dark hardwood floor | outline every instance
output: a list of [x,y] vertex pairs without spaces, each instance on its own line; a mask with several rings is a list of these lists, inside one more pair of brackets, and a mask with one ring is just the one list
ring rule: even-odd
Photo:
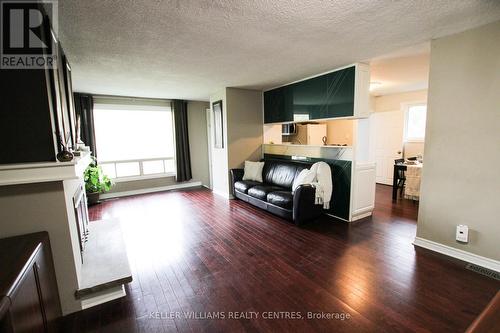
[[[407,200],[391,201],[391,187],[378,185],[374,216],[352,224],[324,219],[300,228],[238,200],[227,201],[204,189],[161,193],[111,200],[90,209],[92,220],[118,218],[122,223],[134,280],[127,288],[128,295],[124,298],[64,317],[64,332],[236,332],[241,331],[316,332],[463,332],[500,288],[500,282],[464,269],[464,264],[421,249],[415,249],[412,243],[416,230],[417,205]],[[319,314],[334,313],[349,315],[349,319],[306,319],[308,312]],[[259,317],[234,319],[228,317],[236,312]],[[209,316],[225,316],[225,319],[202,319]],[[300,319],[284,319],[291,315],[304,317]],[[197,319],[186,319],[185,315],[197,316]]]

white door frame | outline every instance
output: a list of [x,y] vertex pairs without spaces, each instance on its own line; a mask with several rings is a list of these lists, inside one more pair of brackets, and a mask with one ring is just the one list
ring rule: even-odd
[[211,110],[210,108],[207,108],[206,111],[207,134],[208,151],[208,155],[209,177],[209,186],[207,186],[211,189],[213,188],[213,184],[212,163],[212,130],[213,122]]

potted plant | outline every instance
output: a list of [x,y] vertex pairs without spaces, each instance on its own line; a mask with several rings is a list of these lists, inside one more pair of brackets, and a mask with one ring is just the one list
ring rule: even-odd
[[99,194],[109,191],[112,187],[113,183],[109,177],[103,173],[102,169],[97,163],[96,159],[92,158],[93,160],[86,169],[84,173],[85,190],[86,190],[89,205],[91,205],[99,203]]

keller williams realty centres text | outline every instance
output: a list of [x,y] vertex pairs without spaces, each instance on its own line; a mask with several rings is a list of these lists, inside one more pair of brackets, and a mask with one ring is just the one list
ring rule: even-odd
[[204,320],[223,320],[228,319],[232,320],[247,319],[253,319],[276,320],[282,319],[291,320],[347,320],[351,319],[351,315],[349,313],[337,312],[310,312],[288,311],[270,311],[266,312],[246,311],[234,311],[194,312],[195,311],[189,312],[161,312],[150,312],[149,317],[151,319],[181,319]]

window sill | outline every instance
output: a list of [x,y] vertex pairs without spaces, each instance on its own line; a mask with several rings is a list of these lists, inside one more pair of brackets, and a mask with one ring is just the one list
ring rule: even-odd
[[169,178],[174,177],[177,175],[174,173],[162,173],[160,174],[156,174],[137,176],[122,177],[111,179],[116,183],[127,182],[132,181],[136,181],[152,179],[163,178]]

